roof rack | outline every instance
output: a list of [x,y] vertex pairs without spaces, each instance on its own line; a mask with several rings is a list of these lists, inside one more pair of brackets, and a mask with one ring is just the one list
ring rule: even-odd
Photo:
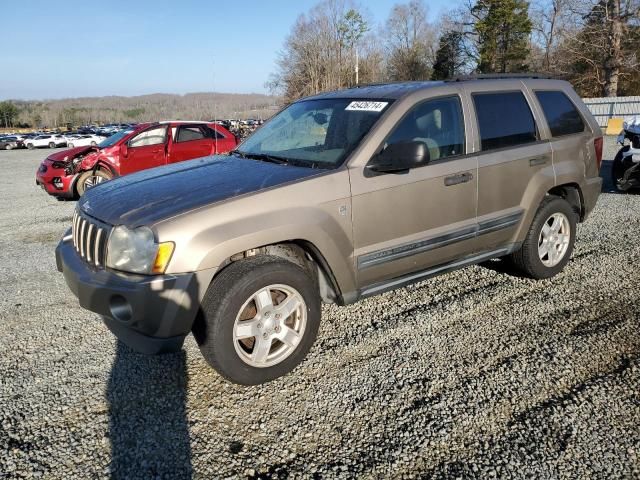
[[465,75],[453,77],[446,80],[448,82],[456,82],[476,80],[484,80],[507,79],[552,79],[557,78],[549,74],[541,73],[495,73],[490,74],[479,74]]
[[403,81],[387,81],[379,82],[363,83],[359,83],[349,88],[362,88],[380,86],[402,85],[409,84],[417,84],[421,83],[432,82],[429,80],[407,80]]

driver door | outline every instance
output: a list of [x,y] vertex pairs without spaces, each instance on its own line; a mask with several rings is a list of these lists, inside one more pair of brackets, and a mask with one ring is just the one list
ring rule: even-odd
[[127,157],[121,160],[120,165],[120,170],[122,175],[135,172],[146,169],[164,165],[166,164],[166,159],[167,125],[162,125],[148,129],[140,133],[128,141]]
[[371,173],[365,168],[351,169],[354,250],[359,288],[365,290],[414,272],[419,272],[473,253],[475,244],[477,197],[477,156],[465,154],[468,147],[465,135],[465,123],[461,99],[457,94],[439,98],[426,100],[412,107],[392,129],[385,141],[385,145],[406,141],[420,141],[426,143],[430,156],[429,164],[400,173]]

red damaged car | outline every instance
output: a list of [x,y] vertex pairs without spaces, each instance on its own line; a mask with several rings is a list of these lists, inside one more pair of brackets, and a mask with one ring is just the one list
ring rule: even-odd
[[106,139],[95,147],[90,146],[74,148],[52,154],[42,162],[36,174],[36,182],[51,195],[62,198],[76,198],[82,196],[86,190],[92,186],[115,177],[159,166],[231,151],[237,144],[237,138],[223,127],[215,123],[184,121],[168,121],[140,124],[131,129],[122,131]]

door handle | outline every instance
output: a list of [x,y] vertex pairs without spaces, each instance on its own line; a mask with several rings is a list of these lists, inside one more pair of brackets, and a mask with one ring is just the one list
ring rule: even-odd
[[473,174],[469,172],[452,175],[444,178],[444,182],[445,186],[452,186],[471,181],[473,178]]
[[529,159],[529,163],[530,167],[542,165],[547,163],[547,157],[537,157]]

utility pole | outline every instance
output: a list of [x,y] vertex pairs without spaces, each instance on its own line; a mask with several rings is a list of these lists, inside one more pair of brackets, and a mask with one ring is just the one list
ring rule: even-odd
[[355,81],[356,87],[359,83],[359,59],[357,45],[355,48]]

